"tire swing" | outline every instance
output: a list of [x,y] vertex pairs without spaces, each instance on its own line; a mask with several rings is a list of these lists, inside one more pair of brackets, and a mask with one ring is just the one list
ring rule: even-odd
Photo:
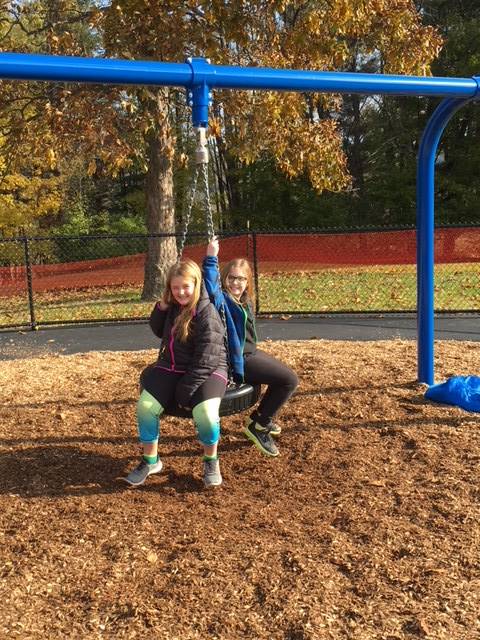
[[[195,155],[196,163],[189,200],[177,251],[179,259],[182,256],[196,192],[199,173],[203,181],[205,199],[205,217],[209,243],[215,236],[212,211],[210,199],[208,177],[208,145],[206,135],[206,130],[203,126],[196,128],[197,144]],[[236,414],[246,410],[256,403],[261,393],[261,384],[252,385],[247,383],[236,384],[233,380],[228,344],[226,319],[224,306],[222,305],[220,313],[225,330],[225,343],[229,373],[229,378],[226,391],[220,404],[219,415],[223,417]],[[165,408],[163,415],[185,418],[192,418],[192,411],[174,404]],[[143,390],[146,376],[155,366],[155,362],[145,368],[140,374],[140,390]]]

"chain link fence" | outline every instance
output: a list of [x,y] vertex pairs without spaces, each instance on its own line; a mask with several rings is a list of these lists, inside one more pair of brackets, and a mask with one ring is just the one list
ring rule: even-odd
[[[279,231],[249,231],[220,235],[220,261],[225,262],[235,257],[245,257],[252,263],[256,288],[256,311],[261,315],[413,312],[416,308],[416,233],[414,227],[382,229]],[[176,242],[176,234],[159,234],[155,236],[146,235],[18,238],[0,240],[0,329],[33,328],[45,325],[116,321],[136,321],[148,318],[153,302],[142,298],[148,240]],[[438,227],[435,234],[435,307],[437,312],[475,312],[480,310],[480,226]],[[205,252],[206,242],[204,234],[191,233],[183,254],[201,263]]]

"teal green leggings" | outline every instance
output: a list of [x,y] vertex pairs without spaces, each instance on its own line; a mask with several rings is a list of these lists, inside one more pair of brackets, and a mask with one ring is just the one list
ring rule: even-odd
[[[160,433],[160,428],[159,419],[164,411],[164,407],[147,391],[143,390],[137,403],[137,420],[139,439],[142,444],[157,443]],[[215,444],[219,441],[220,435],[220,429],[219,410],[221,398],[212,398],[199,403],[193,408],[192,413],[197,435],[199,440],[203,445],[210,446]]]

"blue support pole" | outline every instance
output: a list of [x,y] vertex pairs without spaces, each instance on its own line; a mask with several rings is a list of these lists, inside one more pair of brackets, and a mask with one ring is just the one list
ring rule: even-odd
[[430,118],[423,133],[419,149],[417,171],[417,337],[418,381],[430,385],[434,383],[434,183],[436,154],[439,140],[446,125],[451,118],[468,100],[457,98],[449,98],[442,101]]
[[201,58],[188,58],[186,62],[190,65],[192,72],[192,77],[191,86],[188,90],[188,103],[192,110],[192,119],[194,127],[202,127],[206,128],[208,125],[208,109],[212,102],[212,95],[207,81],[209,64],[208,60]]

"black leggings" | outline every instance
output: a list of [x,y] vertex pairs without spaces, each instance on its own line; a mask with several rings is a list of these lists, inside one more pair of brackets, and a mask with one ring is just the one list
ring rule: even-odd
[[262,384],[267,385],[267,389],[258,406],[251,416],[253,420],[266,427],[278,411],[291,396],[298,384],[298,378],[294,371],[280,361],[258,349],[254,354],[245,356],[244,363],[244,374],[245,382],[252,384]]
[[[175,394],[177,385],[183,376],[183,374],[166,370],[160,367],[155,366],[147,368],[143,380],[143,387],[161,404],[164,409],[170,410],[176,406]],[[221,372],[215,372],[200,385],[191,398],[191,408],[195,407],[199,404],[213,398],[222,398],[225,392],[226,382],[226,373]]]

